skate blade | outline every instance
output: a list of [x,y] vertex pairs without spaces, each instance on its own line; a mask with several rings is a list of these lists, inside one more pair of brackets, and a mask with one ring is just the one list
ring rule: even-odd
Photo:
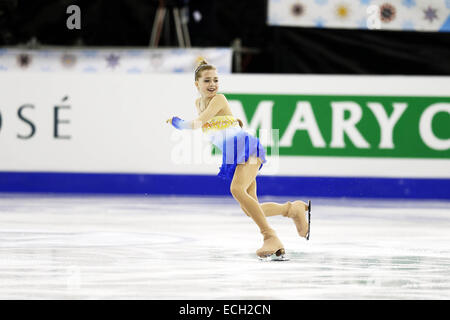
[[312,201],[308,200],[308,234],[307,232],[306,240],[309,240],[310,236],[310,232],[311,218],[311,202]]
[[259,260],[264,261],[289,261],[290,259],[285,255],[277,256],[274,254],[270,255],[272,256],[262,257],[258,257]]
[[274,254],[263,257],[257,257],[262,261],[289,261],[289,259],[285,254],[285,253],[284,249],[280,249],[275,253]]

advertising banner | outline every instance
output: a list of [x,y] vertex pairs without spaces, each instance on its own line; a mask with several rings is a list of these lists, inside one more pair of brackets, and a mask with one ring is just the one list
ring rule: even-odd
[[89,48],[77,49],[52,47],[36,50],[14,48],[0,48],[0,72],[19,71],[23,72],[62,73],[80,73],[89,74],[93,73],[124,74],[167,73],[192,73],[196,66],[198,57],[203,57],[216,66],[222,74],[231,73],[232,67],[232,50],[228,48],[146,48],[139,49],[135,48]]
[[381,0],[349,0],[345,1],[317,0],[304,1],[300,0],[269,0],[268,7],[267,23],[272,26],[290,26],[324,28],[336,28],[382,30],[413,31],[442,32],[450,32],[450,0],[393,0],[389,1]]
[[[296,179],[358,179],[388,179],[397,185],[411,180],[418,185],[426,186],[417,179],[425,179],[439,190],[438,198],[450,196],[448,191],[442,190],[442,182],[447,186],[450,176],[450,77],[354,76],[285,75],[222,75],[220,79],[220,92],[226,96],[235,117],[241,119],[245,129],[259,137],[262,145],[267,149],[268,161],[260,171],[259,176],[274,179],[289,177]],[[197,118],[194,102],[198,96],[192,75],[178,74],[88,74],[54,74],[7,72],[0,79],[0,172],[0,190],[11,191],[13,174],[23,174],[14,181],[22,181],[34,173],[81,174],[109,174],[111,179],[127,179],[122,175],[131,175],[137,184],[153,191],[149,178],[159,177],[159,187],[165,179],[189,176],[216,178],[222,157],[213,149],[200,130],[178,130],[164,122],[169,118],[176,115],[188,121]],[[186,191],[177,183],[171,182],[167,190],[176,193]],[[26,185],[17,183],[13,189],[18,190]],[[208,192],[199,184],[199,192]],[[327,195],[325,191],[315,194]],[[275,192],[273,188],[266,193]]]

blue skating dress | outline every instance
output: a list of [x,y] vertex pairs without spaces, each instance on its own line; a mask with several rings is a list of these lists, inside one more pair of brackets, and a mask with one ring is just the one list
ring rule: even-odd
[[245,163],[249,158],[251,156],[256,156],[260,158],[262,162],[259,171],[266,161],[266,152],[264,148],[260,143],[258,138],[248,133],[240,127],[237,119],[230,115],[224,116],[216,116],[211,119],[202,126],[203,133],[207,135],[211,143],[221,150],[222,154],[222,164],[218,176],[223,179],[232,181],[237,164]]

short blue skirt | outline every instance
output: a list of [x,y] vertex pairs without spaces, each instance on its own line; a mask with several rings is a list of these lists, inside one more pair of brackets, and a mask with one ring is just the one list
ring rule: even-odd
[[228,138],[218,145],[217,146],[222,152],[222,164],[218,176],[223,179],[229,181],[233,180],[234,173],[237,165],[247,162],[250,156],[256,156],[260,158],[262,162],[259,170],[262,168],[263,164],[267,162],[266,157],[266,152],[264,148],[261,144],[258,138],[242,130],[235,135]]

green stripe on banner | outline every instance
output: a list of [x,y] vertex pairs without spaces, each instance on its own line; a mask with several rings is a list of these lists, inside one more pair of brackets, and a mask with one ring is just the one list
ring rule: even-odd
[[[279,130],[279,156],[301,156],[375,157],[396,158],[429,158],[450,159],[450,97],[373,96],[333,95],[246,94],[224,94],[236,110],[241,110],[241,116],[236,112],[236,117],[244,117],[243,121],[247,122],[246,127],[255,130],[258,136],[267,135],[276,136],[274,130]],[[271,144],[275,146],[273,141],[264,146],[270,151]]]

